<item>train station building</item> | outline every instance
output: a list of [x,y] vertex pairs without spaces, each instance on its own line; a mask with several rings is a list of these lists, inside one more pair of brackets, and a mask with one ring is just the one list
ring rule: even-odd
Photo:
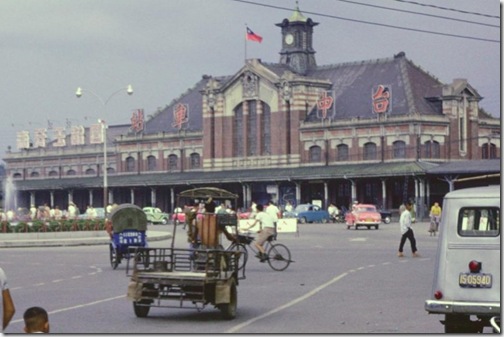
[[[449,83],[443,83],[417,65],[401,51],[382,59],[357,60],[353,62],[317,65],[314,38],[317,24],[296,8],[290,17],[276,24],[282,39],[278,60],[267,62],[260,59],[246,59],[241,69],[230,75],[205,75],[191,88],[158,111],[145,113],[139,109],[125,125],[110,125],[106,131],[106,152],[100,124],[54,130],[18,131],[17,148],[7,152],[4,158],[7,175],[17,190],[16,207],[45,204],[66,208],[71,200],[84,210],[87,204],[102,207],[106,199],[111,203],[133,203],[139,206],[156,206],[168,212],[174,211],[177,193],[192,188],[206,186],[223,188],[239,195],[238,206],[246,208],[251,202],[264,203],[271,199],[280,204],[320,203],[324,208],[330,203],[347,207],[355,200],[379,205],[386,209],[396,209],[405,199],[414,199],[419,212],[428,212],[427,208],[433,201],[441,201],[457,178],[480,174],[500,173],[500,121],[479,108],[479,102],[483,99],[467,79],[454,79]],[[108,186],[104,189],[103,169],[107,170]]]

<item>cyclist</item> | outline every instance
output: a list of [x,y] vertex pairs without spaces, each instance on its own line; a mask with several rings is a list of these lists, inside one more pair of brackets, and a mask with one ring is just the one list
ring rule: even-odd
[[259,251],[257,256],[261,262],[265,262],[267,260],[267,256],[264,249],[263,245],[270,236],[275,235],[274,221],[272,217],[268,213],[264,212],[264,207],[260,203],[256,206],[258,212],[255,217],[254,222],[249,226],[248,231],[258,223],[260,224],[260,229],[259,234],[256,241],[255,240],[255,245]]

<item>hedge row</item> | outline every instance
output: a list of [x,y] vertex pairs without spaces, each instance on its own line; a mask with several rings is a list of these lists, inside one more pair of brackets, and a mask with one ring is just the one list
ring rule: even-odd
[[75,231],[93,231],[104,230],[105,221],[103,219],[99,220],[91,220],[82,219],[78,220],[60,220],[58,221],[54,220],[46,222],[38,220],[31,222],[33,223],[21,222],[17,223],[17,225],[12,225],[7,221],[2,221],[0,225],[0,233],[16,233],[39,232],[52,232]]

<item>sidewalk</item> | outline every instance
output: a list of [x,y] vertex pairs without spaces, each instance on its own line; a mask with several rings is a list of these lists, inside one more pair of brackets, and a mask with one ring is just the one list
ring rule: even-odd
[[[104,231],[77,231],[75,232],[59,232],[37,233],[0,233],[0,248],[26,247],[55,246],[68,246],[91,245],[108,245],[110,241],[108,234]],[[147,242],[159,241],[168,239],[172,237],[171,232],[165,231],[161,231],[147,230]]]

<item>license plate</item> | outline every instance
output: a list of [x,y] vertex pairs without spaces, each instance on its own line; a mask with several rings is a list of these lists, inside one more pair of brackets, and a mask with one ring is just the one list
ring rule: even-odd
[[492,288],[492,274],[477,273],[479,274],[471,273],[459,273],[459,283],[460,287],[469,288]]

